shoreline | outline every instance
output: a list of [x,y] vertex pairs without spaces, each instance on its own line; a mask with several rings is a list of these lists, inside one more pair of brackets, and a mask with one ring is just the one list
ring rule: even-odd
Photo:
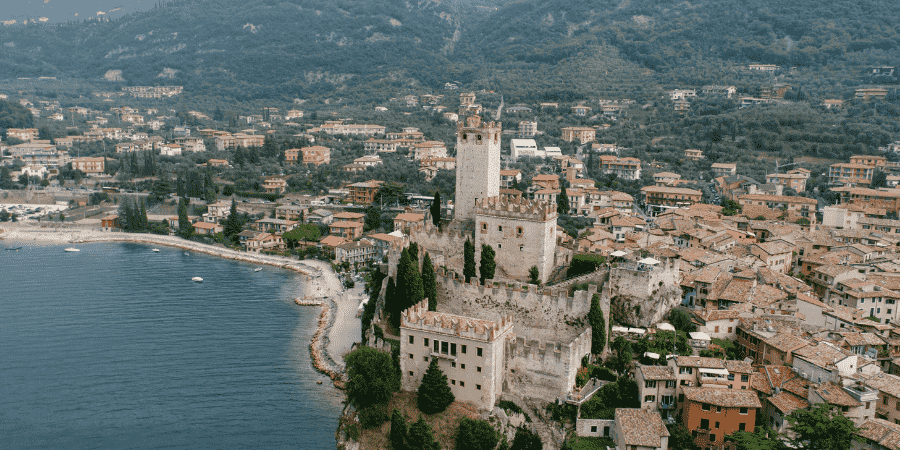
[[[309,346],[310,357],[314,369],[330,378],[336,388],[343,389],[346,381],[343,364],[335,360],[333,355],[328,352],[328,345],[337,329],[335,325],[338,306],[332,297],[338,298],[349,295],[334,273],[329,263],[316,260],[294,260],[282,257],[251,253],[189,241],[175,236],[137,233],[107,232],[75,227],[44,227],[22,226],[10,227],[0,226],[0,240],[21,244],[35,243],[70,244],[105,242],[125,242],[160,245],[198,252],[227,259],[273,266],[293,271],[304,276],[306,297],[293,299],[297,305],[320,306],[321,310],[317,322],[317,327]],[[322,295],[312,296],[310,292],[321,292]]]

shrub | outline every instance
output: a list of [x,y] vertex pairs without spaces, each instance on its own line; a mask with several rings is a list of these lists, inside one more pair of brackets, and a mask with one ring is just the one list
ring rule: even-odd
[[437,363],[436,359],[432,358],[431,362],[423,377],[421,384],[417,392],[417,404],[419,409],[426,414],[435,414],[443,411],[456,399],[450,388],[446,375],[442,372]]
[[384,405],[376,404],[359,410],[358,415],[361,427],[364,429],[371,429],[379,426],[389,419],[385,411]]
[[492,450],[497,446],[498,440],[497,434],[493,427],[487,422],[482,420],[473,420],[465,417],[461,422],[458,429],[456,440],[456,449],[488,450]]

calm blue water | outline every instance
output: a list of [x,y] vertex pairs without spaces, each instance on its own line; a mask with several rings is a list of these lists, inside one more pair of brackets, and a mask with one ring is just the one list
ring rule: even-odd
[[[0,250],[0,449],[185,448],[196,449],[245,448],[335,448],[334,432],[344,396],[310,366],[308,344],[314,331],[318,308],[294,306],[291,299],[303,293],[300,280],[291,272],[271,267],[253,273],[253,265],[162,247],[156,254],[146,245],[100,243],[79,245],[79,253],[65,253],[62,246],[27,246],[18,252]],[[192,276],[202,276],[204,283],[190,282]],[[0,249],[12,244],[0,242]]]

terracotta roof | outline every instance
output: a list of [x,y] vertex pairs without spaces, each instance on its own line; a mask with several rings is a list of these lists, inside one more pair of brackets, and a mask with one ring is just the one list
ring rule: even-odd
[[740,407],[755,408],[759,408],[762,406],[758,397],[754,392],[747,390],[735,390],[716,388],[698,388],[684,387],[683,389],[686,399],[691,401],[719,406],[734,408]]
[[790,332],[785,332],[776,335],[771,338],[765,340],[766,344],[779,350],[785,352],[795,352],[799,349],[810,345],[810,342]]
[[409,213],[401,213],[396,216],[393,220],[399,220],[409,222],[416,222],[423,221],[425,216],[423,214]]
[[804,409],[809,406],[809,402],[804,399],[787,392],[783,392],[783,391],[767,399],[770,403],[782,413],[782,416],[786,416],[796,409]]
[[717,358],[686,356],[676,356],[676,365],[680,367],[695,367],[712,368],[725,369],[725,362],[722,360]]
[[330,224],[331,227],[340,228],[356,228],[363,227],[363,223],[359,222],[351,221],[337,221]]
[[851,346],[877,346],[884,345],[886,342],[877,335],[873,333],[845,332],[839,332],[839,333],[847,344]]
[[733,360],[725,360],[725,367],[729,372],[736,373],[744,373],[749,374],[753,371],[751,363],[745,361]]
[[900,377],[890,374],[878,373],[865,380],[864,384],[869,387],[876,389],[883,393],[894,397],[900,400]]
[[645,380],[675,380],[674,368],[669,366],[638,365],[638,370],[641,371],[642,375]]
[[820,385],[811,387],[813,391],[826,402],[833,405],[853,407],[862,405],[861,403],[854,398],[840,386],[833,383],[824,383]]
[[896,449],[900,448],[900,425],[888,421],[883,419],[873,418],[865,421],[859,425],[857,434],[863,438],[880,444],[881,448],[892,449]]
[[617,408],[615,411],[615,418],[616,422],[620,423],[624,434],[623,439],[625,445],[630,446],[657,448],[662,447],[662,437],[669,437],[669,432],[663,423],[659,413],[650,409],[628,408]]
[[344,211],[345,212],[341,212],[333,214],[333,218],[337,220],[360,219],[364,218],[365,214],[361,213],[357,213]]
[[349,242],[345,238],[338,236],[330,235],[320,239],[319,243],[324,246],[329,246],[333,247],[338,246],[344,243]]
[[835,362],[840,361],[851,355],[826,342],[820,342],[815,346],[807,346],[794,351],[795,358],[800,358],[816,366],[823,368],[827,368],[834,365]]

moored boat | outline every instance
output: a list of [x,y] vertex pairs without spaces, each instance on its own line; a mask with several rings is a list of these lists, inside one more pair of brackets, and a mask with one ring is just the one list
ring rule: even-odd
[[70,248],[65,248],[64,251],[69,252],[79,252],[80,250],[80,249],[72,247],[68,247]]
[[191,280],[195,282],[203,282],[203,279],[200,277],[193,277]]
[[154,248],[150,251],[155,252],[160,252],[160,250],[155,248]]

